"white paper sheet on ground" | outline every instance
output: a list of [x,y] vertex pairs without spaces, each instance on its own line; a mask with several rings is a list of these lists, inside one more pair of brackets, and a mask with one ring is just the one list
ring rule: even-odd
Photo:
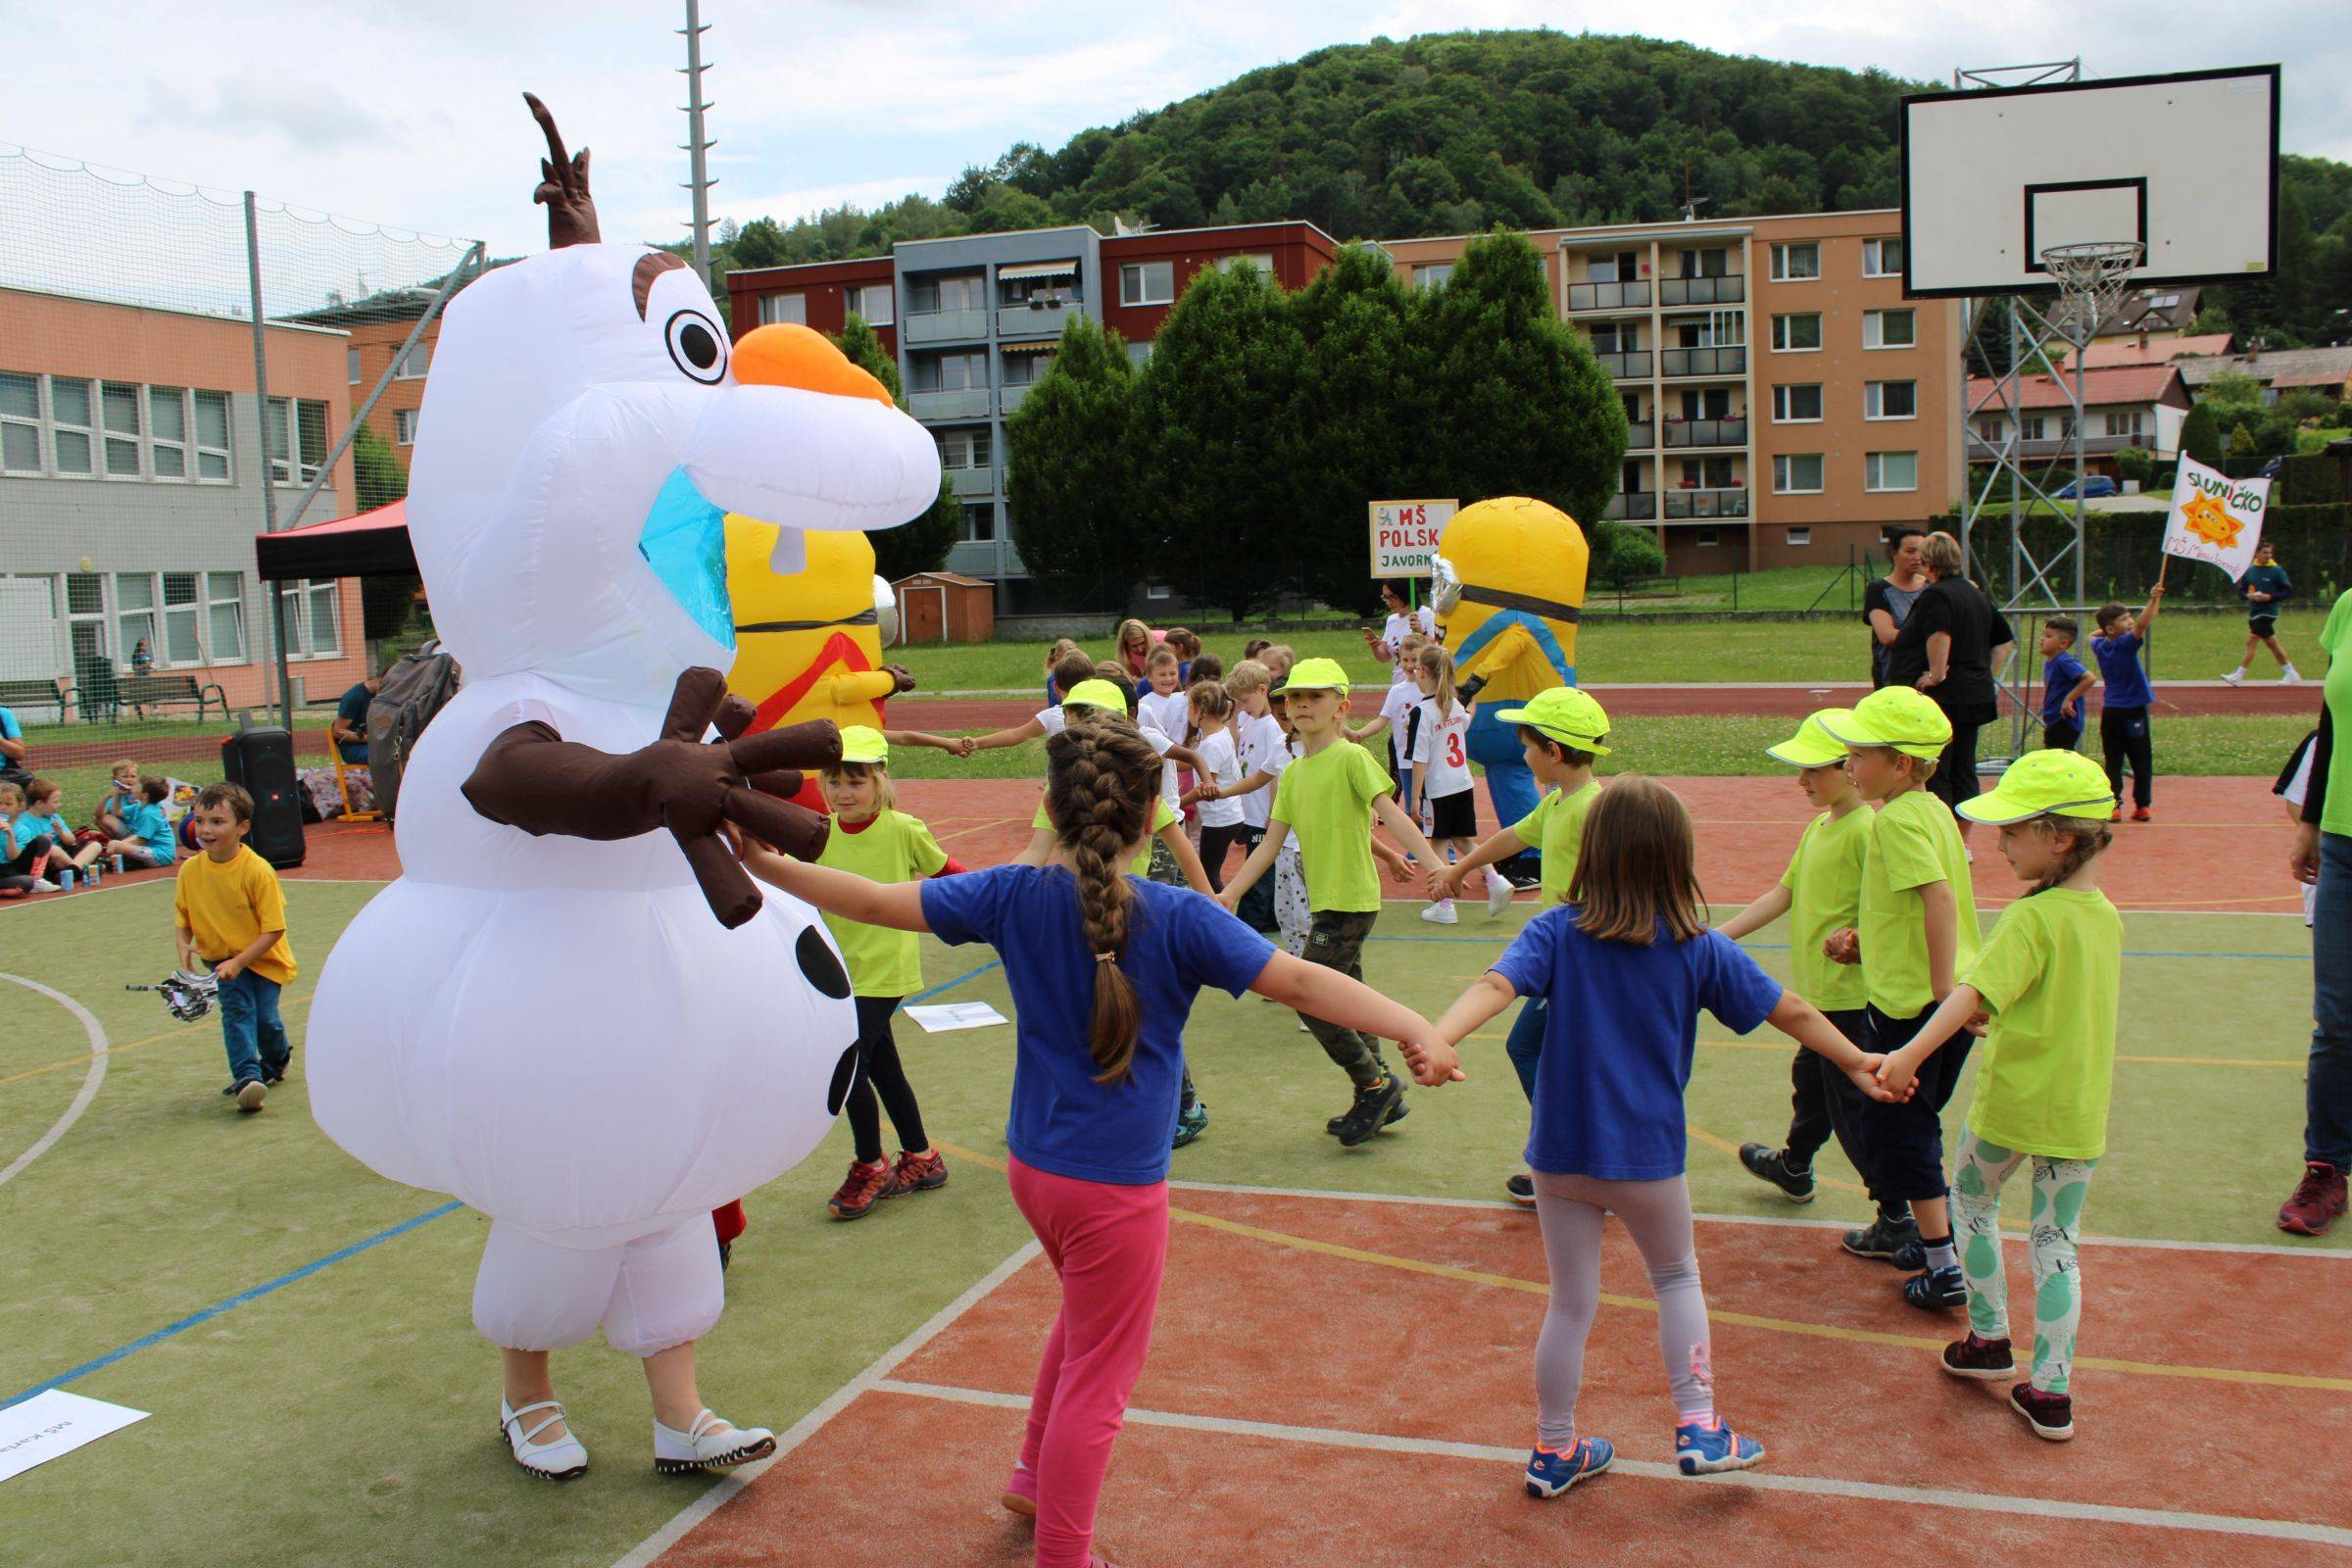
[[145,1418],[150,1413],[56,1390],[50,1390],[0,1411],[0,1483],[7,1480]]
[[927,1032],[941,1032],[984,1027],[1008,1023],[1008,1019],[988,1003],[964,1003],[905,1007],[904,1012]]

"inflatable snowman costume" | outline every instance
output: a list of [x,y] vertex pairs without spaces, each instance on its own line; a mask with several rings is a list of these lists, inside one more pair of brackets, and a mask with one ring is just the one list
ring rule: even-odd
[[478,1332],[510,1350],[559,1349],[602,1328],[615,1348],[645,1356],[705,1335],[724,1304],[710,1210],[787,1171],[820,1141],[839,1102],[831,1082],[857,1032],[846,974],[821,923],[797,900],[756,891],[715,832],[724,817],[777,843],[823,830],[747,781],[839,754],[830,724],[705,745],[734,652],[721,517],[728,510],[783,520],[772,569],[797,571],[803,528],[863,530],[899,524],[933,503],[940,477],[931,438],[824,340],[799,327],[766,327],[732,346],[707,289],[673,255],[598,242],[584,152],[569,161],[535,99],[554,153],[537,198],[550,204],[551,252],[485,273],[449,304],[425,393],[408,506],[409,528],[442,640],[465,668],[465,688],[432,721],[405,774],[397,840],[404,872],[359,913],[324,964],[308,1038],[316,1120],[345,1150],[389,1179],[452,1195],[492,1218],[472,1304]]

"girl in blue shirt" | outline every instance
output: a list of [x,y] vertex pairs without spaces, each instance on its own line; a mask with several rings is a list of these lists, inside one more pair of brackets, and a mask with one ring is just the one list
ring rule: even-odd
[[1527,1151],[1550,1275],[1550,1303],[1535,1353],[1540,1434],[1525,1476],[1529,1494],[1547,1498],[1609,1467],[1614,1447],[1604,1439],[1578,1436],[1574,1419],[1586,1340],[1598,1304],[1602,1216],[1616,1212],[1643,1256],[1660,1313],[1661,1348],[1677,1413],[1676,1450],[1682,1474],[1696,1475],[1750,1468],[1764,1460],[1763,1446],[1734,1432],[1715,1416],[1708,1329],[1687,1186],[1684,1102],[1701,1008],[1742,1035],[1767,1022],[1827,1058],[1877,1101],[1896,1099],[1872,1077],[1880,1056],[1860,1051],[1809,1004],[1769,977],[1736,944],[1703,926],[1690,818],[1671,790],[1630,774],[1615,781],[1592,807],[1568,901],[1535,916],[1496,963],[1448,1009],[1437,1026],[1441,1039],[1456,1044],[1523,995],[1547,1004]]
[[1011,1193],[1062,1283],[1062,1299],[1035,1386],[1024,1445],[1003,1499],[1010,1511],[1035,1516],[1038,1568],[1089,1568],[1099,1490],[1129,1396],[1146,1359],[1170,1221],[1166,1182],[1177,1116],[1183,1024],[1200,987],[1256,992],[1297,1010],[1397,1041],[1418,1081],[1431,1087],[1460,1077],[1452,1048],[1418,1013],[1333,970],[1281,954],[1215,903],[1195,893],[1122,874],[1147,841],[1162,761],[1130,721],[1106,715],[1050,738],[1047,808],[1056,840],[1046,866],[1006,865],[942,880],[886,884],[747,848],[744,862],[760,876],[826,912],[854,921],[991,944],[1004,962],[1016,1016],[1016,1055],[1007,1136]]

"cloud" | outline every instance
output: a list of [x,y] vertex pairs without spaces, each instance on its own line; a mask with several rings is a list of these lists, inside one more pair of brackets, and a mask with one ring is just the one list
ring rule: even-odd
[[149,79],[146,103],[137,119],[141,127],[172,132],[199,128],[229,136],[270,136],[289,147],[318,152],[386,137],[390,128],[371,107],[332,87],[272,73],[266,86],[256,90],[233,90],[227,85],[215,85],[206,103],[166,81]]

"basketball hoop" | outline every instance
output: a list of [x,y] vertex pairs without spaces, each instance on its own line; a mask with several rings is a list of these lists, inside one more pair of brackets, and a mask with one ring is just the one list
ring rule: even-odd
[[2144,253],[2144,246],[2135,240],[2066,244],[2041,251],[2040,263],[2057,282],[2060,292],[2060,323],[2071,328],[2070,334],[2079,343],[2086,343],[2095,334],[2099,323],[2116,311]]

